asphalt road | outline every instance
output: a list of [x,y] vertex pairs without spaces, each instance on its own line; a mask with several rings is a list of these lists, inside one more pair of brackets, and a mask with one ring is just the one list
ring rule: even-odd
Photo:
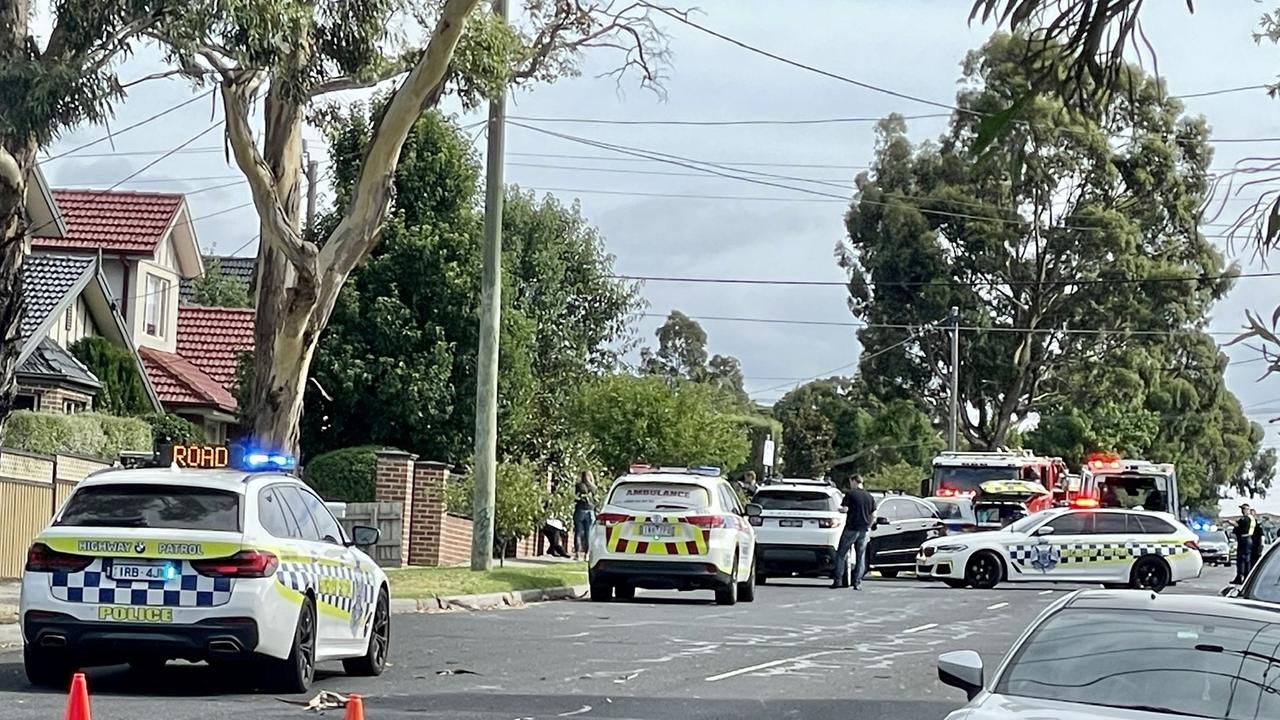
[[[997,663],[1019,633],[1049,603],[1079,585],[1004,585],[992,591],[954,590],[905,578],[888,580],[871,577],[861,591],[832,591],[816,580],[760,587],[756,602],[728,608],[714,605],[709,593],[643,593],[632,603],[557,602],[508,611],[400,616],[393,618],[393,664],[380,679],[346,678],[335,664],[330,674],[323,670],[315,688],[364,694],[367,718],[435,718],[457,720],[538,720],[567,717],[630,720],[795,718],[805,720],[924,720],[941,717],[964,702],[963,694],[938,684],[934,664],[936,654],[955,649],[974,649],[990,664]],[[253,679],[196,666],[171,665],[160,673],[143,675],[120,668],[102,668],[89,674],[95,719],[211,720],[225,718],[306,718],[312,714],[273,695],[253,690]],[[26,684],[18,653],[0,653],[0,718],[60,718],[66,701],[61,694],[34,691]],[[1168,591],[1215,593],[1231,578],[1225,569],[1206,569],[1204,578]]]

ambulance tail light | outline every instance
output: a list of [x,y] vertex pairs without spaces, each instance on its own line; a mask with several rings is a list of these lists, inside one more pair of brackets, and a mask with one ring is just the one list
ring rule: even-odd
[[598,524],[605,525],[612,525],[631,521],[633,518],[629,515],[617,513],[610,513],[602,512],[597,515],[596,519]]
[[728,517],[723,515],[695,515],[684,518],[684,522],[705,529],[711,529],[726,528],[731,526],[730,522]]
[[94,558],[58,552],[43,543],[34,543],[29,549],[25,569],[29,572],[58,572],[71,573],[83,571],[93,562]]
[[1200,547],[1198,541],[1194,540],[1189,540],[1184,542],[1184,546],[1194,551],[1199,551]]
[[254,550],[244,550],[229,557],[206,560],[191,561],[192,568],[200,574],[209,577],[250,578],[264,578],[274,574],[279,564],[277,556],[269,552]]

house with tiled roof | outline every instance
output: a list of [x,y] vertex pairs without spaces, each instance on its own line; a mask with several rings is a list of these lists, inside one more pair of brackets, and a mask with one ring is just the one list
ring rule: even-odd
[[[43,193],[49,215],[61,218],[59,223],[48,223],[47,233],[33,233],[29,241],[32,257],[94,259],[108,295],[119,312],[125,336],[137,350],[148,385],[163,408],[202,427],[213,441],[225,439],[236,425],[238,409],[233,391],[240,354],[253,348],[252,310],[180,306],[180,286],[203,273],[203,262],[185,195],[171,193],[59,189]],[[30,215],[47,208],[39,206]]]
[[[212,268],[216,268],[220,276],[243,286],[249,296],[253,298],[254,281],[256,262],[256,257],[222,256],[206,257],[205,270],[207,274]],[[194,300],[195,292],[195,279],[182,279],[180,286],[180,301],[183,305],[196,304]]]

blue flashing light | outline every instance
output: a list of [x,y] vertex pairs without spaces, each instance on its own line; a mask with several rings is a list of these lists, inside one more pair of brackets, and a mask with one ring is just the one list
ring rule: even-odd
[[720,468],[712,466],[699,466],[688,468],[692,472],[701,475],[718,477],[722,474]]
[[290,470],[296,467],[296,459],[288,454],[258,450],[249,450],[244,453],[242,462],[243,469],[252,471],[273,470]]

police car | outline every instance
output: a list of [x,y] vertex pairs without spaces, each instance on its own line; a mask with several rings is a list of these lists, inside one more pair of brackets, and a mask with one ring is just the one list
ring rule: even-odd
[[922,546],[916,560],[916,574],[920,580],[944,582],[953,587],[971,586],[982,589],[993,588],[1000,582],[1072,582],[1101,583],[1110,587],[1146,588],[1157,592],[1172,584],[1199,577],[1203,567],[1196,535],[1170,515],[1147,511],[1052,509],[1028,516],[1000,530],[932,540]]
[[616,597],[625,600],[633,598],[637,589],[713,590],[717,604],[728,605],[753,601],[756,564],[755,530],[747,518],[759,514],[759,505],[743,506],[734,490],[716,468],[688,468],[633,466],[630,474],[618,478],[611,487],[591,535],[588,562],[591,601],[606,602]]
[[174,446],[157,451],[155,468],[101,470],[82,481],[30,549],[22,581],[20,614],[27,677],[36,685],[64,685],[71,671],[88,666],[127,663],[139,669],[155,668],[172,659],[226,663],[250,659],[263,660],[272,686],[284,692],[303,692],[312,683],[316,662],[342,660],[347,673],[373,676],[384,671],[390,637],[387,577],[360,548],[377,543],[377,529],[357,526],[349,537],[324,502],[290,472],[294,461],[283,455],[207,446]]

